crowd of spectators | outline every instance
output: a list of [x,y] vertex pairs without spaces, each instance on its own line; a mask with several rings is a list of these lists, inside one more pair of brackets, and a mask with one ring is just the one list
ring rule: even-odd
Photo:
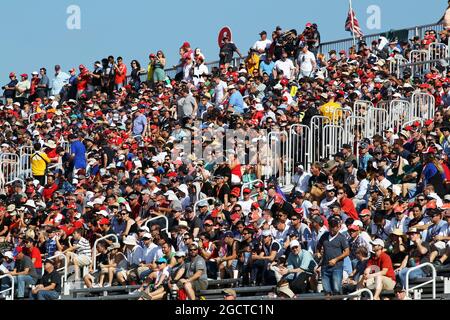
[[[383,291],[395,289],[399,299],[405,299],[405,279],[407,269],[429,261],[440,267],[449,263],[450,245],[450,174],[448,158],[450,151],[450,74],[446,68],[433,68],[423,76],[404,72],[401,79],[389,73],[389,61],[414,49],[425,48],[435,41],[447,42],[447,31],[437,35],[432,31],[404,43],[382,37],[369,46],[363,40],[347,51],[319,53],[320,35],[316,24],[307,23],[304,32],[274,30],[269,40],[264,30],[240,65],[232,65],[234,54],[242,55],[237,47],[226,38],[220,52],[220,66],[210,70],[200,49],[193,49],[187,41],[180,48],[180,57],[173,80],[166,75],[166,59],[162,51],[150,55],[146,70],[134,59],[128,69],[122,57],[109,57],[95,62],[91,70],[83,64],[66,72],[57,64],[51,77],[44,67],[30,75],[9,73],[10,81],[3,87],[5,101],[0,103],[0,154],[19,154],[22,146],[31,147],[31,177],[5,185],[0,196],[0,272],[14,277],[17,298],[58,299],[63,285],[57,271],[63,264],[63,258],[47,259],[59,254],[65,256],[74,273],[75,286],[102,287],[114,285],[141,284],[142,299],[164,299],[171,290],[178,290],[179,299],[199,299],[197,291],[207,289],[208,279],[241,278],[244,286],[277,285],[279,294],[291,298],[296,294],[321,291],[328,295],[349,292],[365,287],[374,291],[375,299],[380,299]],[[389,128],[383,135],[360,136],[354,144],[347,144],[331,158],[312,163],[309,171],[296,162],[291,191],[284,194],[277,183],[277,173],[257,155],[253,164],[247,164],[240,155],[251,150],[252,140],[226,148],[223,158],[211,151],[200,158],[178,146],[195,135],[203,149],[225,145],[214,133],[232,129],[239,131],[288,131],[292,124],[309,124],[314,115],[331,116],[335,108],[352,108],[356,100],[370,101],[376,106],[382,100],[409,99],[414,92],[427,93],[435,97],[435,116],[397,131]],[[420,269],[410,273],[410,279],[427,276],[428,269]],[[2,290],[10,286],[7,277],[1,280]],[[163,219],[148,221],[156,216],[168,218],[168,230]],[[226,297],[236,298],[236,292],[228,290]],[[213,198],[196,205],[197,199]],[[118,236],[96,241],[107,235]]]

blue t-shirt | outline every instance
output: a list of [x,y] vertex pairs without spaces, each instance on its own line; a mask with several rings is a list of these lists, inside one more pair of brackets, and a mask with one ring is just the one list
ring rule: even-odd
[[141,115],[135,119],[133,123],[133,135],[136,136],[140,135],[143,133],[144,129],[147,124],[147,118],[143,115]]
[[242,96],[240,92],[238,91],[236,91],[230,96],[229,105],[234,107],[234,111],[237,113],[243,113],[244,111],[244,101]]
[[437,172],[438,174],[438,170],[436,167],[433,163],[428,163],[425,167],[423,171],[424,176],[425,180],[425,184],[429,184],[431,182],[431,178],[436,175]]
[[260,71],[261,69],[262,73],[267,73],[271,78],[272,76],[272,72],[275,65],[275,64],[272,60],[268,65],[264,60],[260,65]]
[[85,169],[87,165],[86,158],[86,150],[84,145],[81,141],[77,140],[71,144],[71,154],[74,154],[74,168],[77,169]]

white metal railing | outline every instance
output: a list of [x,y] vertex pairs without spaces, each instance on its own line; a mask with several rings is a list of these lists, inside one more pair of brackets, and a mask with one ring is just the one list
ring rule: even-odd
[[31,164],[31,160],[33,153],[34,155],[34,150],[33,146],[21,146],[19,149],[20,172],[20,176],[25,179],[28,178],[32,176]]
[[[356,296],[361,297],[362,293],[368,293],[370,298],[369,300],[373,300],[373,293],[367,288],[363,288],[361,289],[356,291],[349,294],[349,296]],[[345,298],[342,300],[347,300],[350,298]]]
[[290,184],[293,176],[294,176],[294,167],[296,163],[301,163],[306,171],[309,171],[310,166],[312,162],[312,152],[313,147],[310,142],[311,136],[311,128],[305,125],[299,124],[295,124],[290,127],[289,131],[288,146],[288,159],[286,169],[286,184]]
[[[240,197],[241,201],[243,198],[243,191],[246,187],[247,188],[253,189],[253,185],[257,183],[261,183],[264,184],[263,180],[257,179],[255,180],[254,180],[247,182],[242,185]],[[251,197],[257,196],[257,194],[253,194],[255,195],[251,195]]]
[[169,237],[170,235],[168,228],[169,224],[168,219],[166,216],[162,215],[151,218],[147,222],[146,220],[145,226],[149,227],[150,230],[149,223],[157,220],[164,219],[165,221],[165,227],[160,230],[166,232],[166,233]]
[[8,292],[11,292],[11,296],[10,294],[9,299],[8,298],[5,300],[14,300],[14,280],[13,276],[9,275],[10,274],[6,274],[4,275],[0,275],[0,280],[5,278],[9,278],[11,282],[11,287],[7,289],[0,291],[0,294]]
[[209,200],[211,200],[215,201],[216,199],[213,197],[206,197],[208,198],[201,199],[195,202],[193,208],[193,210],[196,217],[197,215],[197,208],[200,203],[204,202],[209,206],[207,207],[211,206],[209,204]]
[[[414,267],[408,268],[406,275],[406,282],[405,287],[407,295],[409,295],[409,291],[413,291],[430,283],[432,283],[433,284],[432,289],[432,295],[433,299],[436,299],[436,270],[434,265],[430,263],[424,263]],[[411,288],[410,289],[409,276],[412,271],[419,270],[424,268],[426,267],[430,267],[432,271],[432,279],[425,282],[419,284]]]
[[96,247],[99,241],[107,239],[112,238],[114,239],[116,243],[119,243],[119,240],[117,235],[113,234],[110,234],[103,237],[96,239],[94,243],[92,255],[93,262],[93,266],[94,272],[97,271],[97,263],[96,259],[97,255],[97,249]]
[[277,182],[281,186],[291,183],[284,181],[285,179],[286,162],[288,161],[288,134],[282,131],[278,132],[273,131],[268,134],[267,139],[267,148],[266,159],[268,167],[270,173],[270,177],[276,178],[278,176]]
[[[64,271],[62,276],[61,277],[61,288],[63,293],[64,291],[64,294],[68,294],[69,293],[68,290],[66,292],[66,286],[68,275],[68,262],[67,257],[63,254],[57,254],[55,255],[45,259],[48,260],[55,260],[58,258],[62,258],[64,261],[64,266],[57,269],[55,270],[58,272]],[[43,269],[42,267],[42,275],[44,275],[45,271],[44,267]]]

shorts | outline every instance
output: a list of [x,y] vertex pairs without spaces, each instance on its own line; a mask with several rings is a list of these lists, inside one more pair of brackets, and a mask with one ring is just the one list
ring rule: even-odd
[[71,251],[70,255],[72,258],[76,257],[78,262],[78,266],[82,267],[87,266],[89,266],[91,263],[91,258],[89,256],[85,255],[78,255],[72,252]]
[[446,244],[446,243],[442,241],[439,241],[435,243],[434,242],[433,246],[436,250],[437,251],[439,256],[441,256],[446,253],[446,248],[450,246],[449,245],[450,242]]
[[193,282],[192,281],[192,285],[195,291],[206,290],[208,286],[208,281],[206,280],[197,280]]
[[[393,290],[395,286],[396,282],[389,277],[383,276],[381,277],[382,285],[382,290]],[[366,281],[366,287],[371,290],[374,290],[376,286],[375,277],[373,278],[371,278]]]

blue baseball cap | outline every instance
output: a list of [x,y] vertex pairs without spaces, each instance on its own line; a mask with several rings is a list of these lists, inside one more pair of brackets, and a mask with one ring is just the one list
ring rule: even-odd
[[162,257],[158,259],[156,263],[159,264],[166,263],[167,265],[167,260],[164,258]]

